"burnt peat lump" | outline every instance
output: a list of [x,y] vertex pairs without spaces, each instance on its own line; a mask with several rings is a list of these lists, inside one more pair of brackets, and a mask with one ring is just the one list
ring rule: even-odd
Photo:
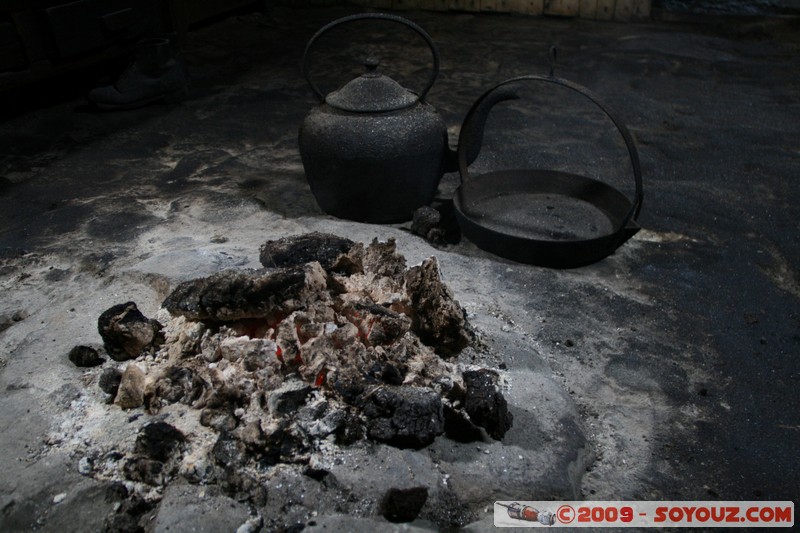
[[447,357],[456,355],[472,342],[472,338],[464,311],[455,299],[448,286],[442,282],[438,262],[434,257],[424,260],[421,265],[410,268],[405,275],[406,289],[410,296],[412,305],[415,310],[413,329],[424,343],[434,348],[437,354]]
[[115,305],[101,314],[98,320],[98,331],[103,341],[107,352],[115,361],[123,361],[136,358],[145,351],[152,352],[158,349],[162,341],[160,324],[156,321],[149,319],[140,311],[135,303],[131,301],[121,304]]
[[513,416],[508,410],[507,401],[497,387],[497,377],[495,373],[487,369],[470,370],[463,373],[466,390],[464,408],[473,423],[484,428],[491,437],[497,440],[501,440],[507,431],[511,428],[513,421]]
[[389,489],[386,493],[381,503],[381,514],[388,520],[395,523],[410,522],[417,518],[428,497],[428,487],[420,486],[405,489],[395,488]]
[[207,277],[180,283],[161,305],[171,314],[182,316],[190,320],[225,322],[248,318],[264,318],[281,307],[285,301],[297,299],[305,285],[305,274],[303,266],[282,268],[251,270],[226,270]]
[[260,263],[267,268],[300,266],[317,260],[325,270],[330,270],[336,262],[339,256],[348,252],[356,242],[352,240],[325,233],[315,232],[306,234],[288,237],[267,241],[260,249]]
[[68,355],[69,360],[78,367],[92,367],[101,365],[104,361],[97,350],[90,346],[78,345],[71,349]]
[[401,448],[422,448],[432,443],[436,437],[444,432],[444,417],[443,406],[440,396],[433,390],[420,387],[404,387],[384,386],[367,393],[362,410],[367,420],[367,433],[370,438]]

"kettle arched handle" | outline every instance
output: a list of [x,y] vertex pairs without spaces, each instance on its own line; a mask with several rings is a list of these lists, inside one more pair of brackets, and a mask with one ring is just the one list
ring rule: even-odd
[[[506,80],[498,84],[484,93],[474,104],[465,117],[462,128],[461,137],[470,140],[473,136],[472,127],[473,117],[484,102],[488,101],[490,105],[503,99],[489,97],[497,91],[506,91],[508,85],[523,81],[546,82],[567,88],[585,97],[597,106],[613,123],[623,138],[630,159],[635,185],[635,194],[633,203],[621,226],[625,227],[629,221],[635,221],[640,213],[643,197],[643,190],[640,161],[637,150],[630,132],[620,120],[592,93],[586,88],[574,82],[553,76],[527,75]],[[459,143],[458,154],[459,173],[462,183],[469,178],[467,153],[469,148],[466,143]]]
[[342,17],[326,25],[316,32],[307,43],[303,54],[302,69],[304,77],[315,94],[319,97],[320,101],[324,101],[325,95],[314,82],[311,76],[309,61],[309,52],[317,39],[332,28],[345,23],[366,19],[373,20],[383,20],[400,23],[413,30],[423,38],[431,50],[433,58],[433,66],[425,88],[418,94],[419,100],[423,101],[426,95],[433,85],[438,74],[440,61],[438,49],[430,36],[419,26],[411,21],[399,16],[381,13],[364,13]]

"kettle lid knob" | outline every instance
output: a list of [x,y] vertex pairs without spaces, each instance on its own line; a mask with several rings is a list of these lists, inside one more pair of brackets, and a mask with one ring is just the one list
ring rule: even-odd
[[369,74],[375,72],[380,64],[380,60],[373,56],[368,56],[364,61],[364,66]]

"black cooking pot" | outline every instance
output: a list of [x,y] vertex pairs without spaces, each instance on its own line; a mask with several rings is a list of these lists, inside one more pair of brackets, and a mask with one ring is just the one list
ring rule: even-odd
[[[502,257],[525,263],[558,268],[572,268],[596,262],[612,253],[640,229],[636,221],[640,211],[643,197],[641,170],[637,151],[630,133],[621,121],[586,88],[555,76],[529,75],[506,80],[484,93],[474,104],[463,123],[459,148],[459,170],[462,182],[453,199],[458,222],[463,234],[479,247]],[[520,169],[496,171],[470,177],[468,163],[475,158],[474,148],[480,145],[485,121],[491,107],[514,94],[514,85],[535,82],[564,87],[583,96],[599,107],[618,129],[627,147],[635,184],[635,192],[633,201],[611,186],[594,178],[555,170],[537,169]]]

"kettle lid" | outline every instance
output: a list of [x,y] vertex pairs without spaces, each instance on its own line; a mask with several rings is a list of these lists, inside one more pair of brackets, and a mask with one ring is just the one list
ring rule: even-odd
[[361,113],[394,111],[408,107],[419,101],[419,96],[403,87],[391,78],[377,71],[378,61],[369,57],[365,62],[368,71],[362,75],[352,80],[339,89],[327,95],[324,101],[329,105],[340,110]]

